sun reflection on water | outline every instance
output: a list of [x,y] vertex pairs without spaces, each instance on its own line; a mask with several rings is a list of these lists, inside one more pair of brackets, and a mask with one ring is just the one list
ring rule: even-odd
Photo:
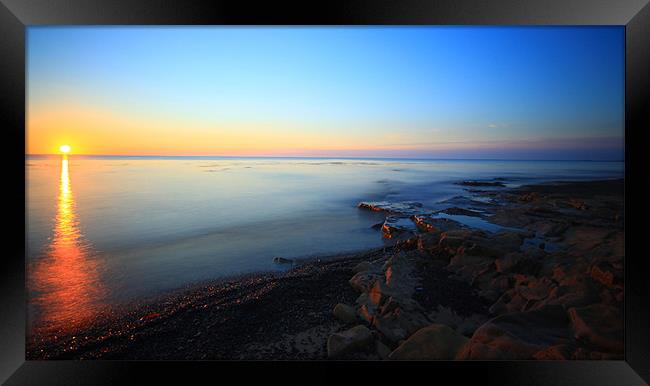
[[92,258],[92,249],[90,244],[85,241],[79,227],[75,211],[75,202],[71,186],[68,157],[64,155],[61,162],[61,170],[57,203],[57,209],[52,236],[44,256],[35,263],[30,272],[29,278],[34,295],[30,302],[37,310],[35,330],[50,330],[59,331],[79,328],[81,324],[90,321],[96,315],[103,292],[97,260]]

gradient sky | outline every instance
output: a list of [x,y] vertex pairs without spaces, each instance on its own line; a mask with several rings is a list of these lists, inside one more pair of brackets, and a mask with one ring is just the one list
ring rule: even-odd
[[434,158],[567,159],[623,159],[624,91],[624,27],[280,27],[27,27],[27,65],[28,85],[27,154],[55,153],[62,143],[70,144],[76,154],[185,155],[356,156]]

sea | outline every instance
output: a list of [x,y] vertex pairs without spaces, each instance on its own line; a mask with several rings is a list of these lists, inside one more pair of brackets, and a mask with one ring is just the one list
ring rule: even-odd
[[28,298],[28,324],[31,329],[53,329],[82,323],[107,308],[134,302],[201,282],[255,272],[287,270],[291,265],[274,263],[274,257],[300,260],[326,257],[384,246],[381,233],[371,227],[384,219],[382,214],[356,208],[360,201],[419,202],[426,208],[436,209],[446,200],[467,194],[467,188],[456,183],[466,180],[500,180],[510,187],[539,182],[623,178],[624,162],[584,161],[427,160],[358,158],[185,157],[105,156],[34,156],[26,156],[26,263]]

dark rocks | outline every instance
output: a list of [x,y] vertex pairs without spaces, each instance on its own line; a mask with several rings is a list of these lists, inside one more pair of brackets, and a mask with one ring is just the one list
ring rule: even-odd
[[603,351],[618,353],[622,353],[623,349],[623,315],[622,310],[615,307],[601,304],[593,304],[588,306],[571,308],[568,311],[575,336],[578,339],[583,340]]
[[359,292],[368,292],[376,280],[380,278],[379,274],[366,271],[363,271],[356,274],[351,278],[349,282],[352,287]]
[[431,323],[422,313],[416,311],[410,312],[397,308],[392,311],[374,318],[372,326],[379,332],[389,341],[396,344],[407,338],[416,331]]
[[434,217],[430,215],[415,215],[410,217],[420,232],[445,232],[447,231],[461,229],[462,227],[459,223],[451,219]]
[[390,239],[405,233],[414,233],[417,229],[415,223],[408,217],[388,216],[385,221],[381,229],[383,233],[384,238]]
[[327,354],[328,358],[338,358],[344,355],[366,347],[371,343],[373,339],[370,330],[366,327],[362,325],[358,325],[342,332],[336,333],[329,336],[327,343]]
[[380,341],[376,340],[375,344],[375,348],[376,352],[380,358],[384,360],[388,359],[391,352],[390,348]]
[[507,273],[513,271],[513,268],[518,265],[520,261],[524,259],[523,253],[517,252],[510,252],[504,256],[495,260],[495,265],[497,272],[503,273]]
[[445,325],[439,324],[432,324],[417,331],[401,344],[390,354],[389,358],[395,360],[450,360],[455,358],[462,347],[468,342],[467,338]]
[[615,267],[612,263],[604,262],[600,262],[595,264],[591,267],[590,274],[593,279],[598,282],[606,286],[611,288],[615,285],[622,285],[622,270]]
[[518,312],[496,317],[479,327],[458,357],[462,359],[533,359],[536,353],[550,346],[569,343],[572,339],[569,327],[569,320],[563,308],[558,306],[549,306],[540,310],[525,312]]
[[417,248],[422,251],[432,254],[438,249],[441,236],[440,232],[432,232],[428,233],[425,233],[418,236],[417,241]]
[[358,208],[378,212],[385,212],[389,214],[393,214],[412,215],[422,212],[423,204],[416,202],[396,202],[378,201],[376,202],[362,202],[358,204]]
[[[455,356],[464,359],[595,359],[616,358],[622,355],[622,341],[616,315],[623,302],[622,272],[623,240],[622,232],[603,225],[609,221],[617,224],[612,212],[599,207],[598,201],[571,200],[547,193],[552,189],[546,186],[544,195],[527,189],[503,191],[487,190],[475,193],[490,196],[490,204],[478,205],[479,210],[459,204],[442,211],[447,214],[480,217],[509,228],[492,233],[485,230],[477,230],[447,218],[435,217],[437,212],[424,213],[422,208],[403,205],[400,212],[392,205],[375,205],[366,209],[386,211],[389,215],[381,228],[386,238],[400,237],[392,246],[401,253],[394,253],[381,268],[366,263],[354,268],[357,273],[350,282],[361,294],[357,300],[357,316],[375,330],[381,340],[396,348],[390,355],[390,359],[450,359]],[[460,285],[452,294],[438,284],[450,279]],[[453,309],[441,305],[458,297],[464,297],[463,305],[452,301]],[[374,349],[377,357],[386,358],[386,346]],[[463,343],[456,345],[439,341],[452,337]],[[498,186],[492,182],[475,181],[478,186]],[[604,322],[595,320],[599,311],[605,316]],[[488,321],[486,307],[491,304],[488,311],[496,317]],[[587,216],[601,216],[609,218],[595,221]]]

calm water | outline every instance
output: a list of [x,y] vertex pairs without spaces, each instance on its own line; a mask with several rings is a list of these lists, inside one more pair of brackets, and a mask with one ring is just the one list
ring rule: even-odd
[[382,245],[381,235],[369,227],[382,219],[381,215],[356,209],[356,204],[361,200],[417,201],[434,208],[437,202],[463,193],[462,187],[452,184],[457,180],[505,177],[510,185],[551,180],[571,180],[623,176],[623,162],[463,161],[433,161],[350,159],[290,159],[181,157],[171,158],[122,157],[84,158],[71,156],[68,160],[57,157],[29,157],[26,161],[27,183],[27,256],[30,324],[35,328],[72,326],[90,319],[101,308],[153,295],[198,281],[254,271],[286,269],[273,264],[272,257],[298,258],[354,251]]

